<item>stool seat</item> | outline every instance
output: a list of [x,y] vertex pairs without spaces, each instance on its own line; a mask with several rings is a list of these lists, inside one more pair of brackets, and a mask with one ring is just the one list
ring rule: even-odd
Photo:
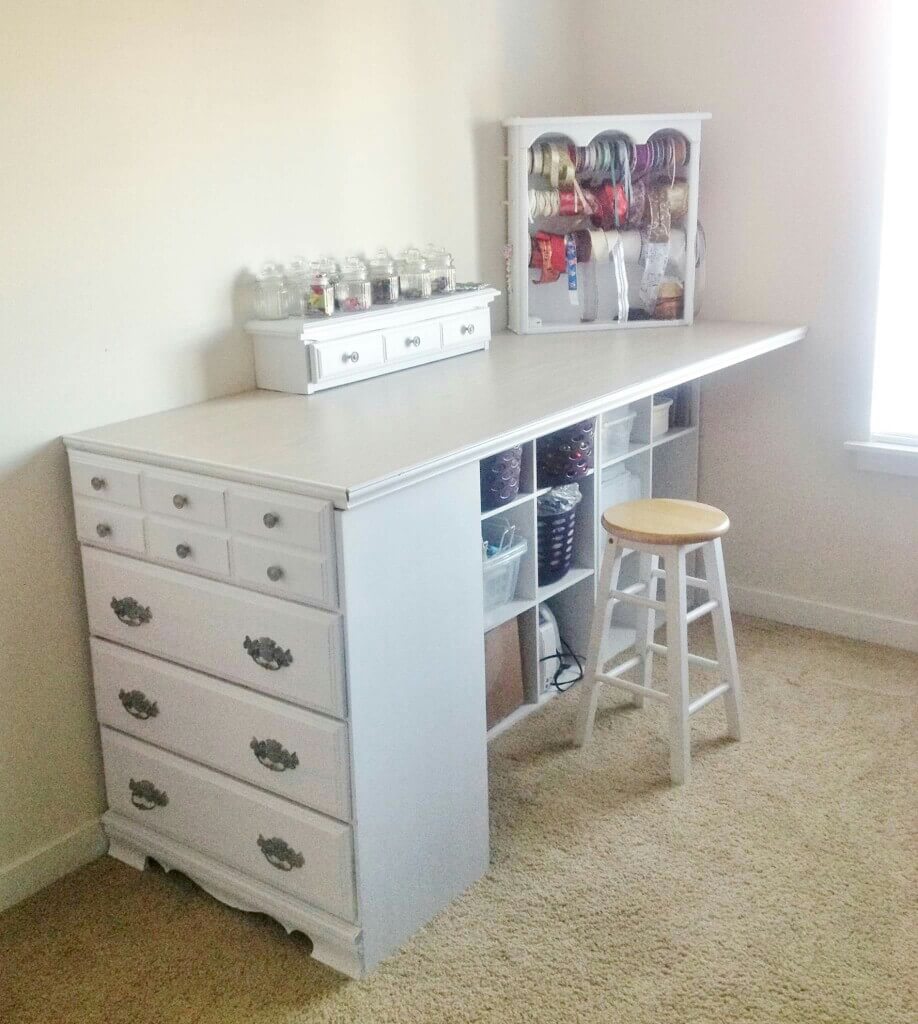
[[716,507],[692,501],[671,499],[643,499],[616,505],[605,510],[602,516],[602,526],[612,537],[645,545],[674,546],[703,543],[714,540],[727,532],[730,524],[728,516]]

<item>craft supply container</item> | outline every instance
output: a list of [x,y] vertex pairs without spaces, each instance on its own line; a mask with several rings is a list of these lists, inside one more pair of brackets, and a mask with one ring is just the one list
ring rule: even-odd
[[399,284],[402,298],[410,300],[429,298],[432,294],[431,283],[431,275],[426,261],[417,249],[404,251],[398,262]]
[[517,446],[482,460],[480,466],[481,510],[485,512],[502,506],[514,500],[519,495],[523,452],[523,446]]
[[269,320],[285,319],[288,314],[288,305],[287,292],[281,267],[270,263],[265,265],[256,278],[253,287],[253,303],[255,318]]
[[394,261],[385,251],[381,251],[370,261],[369,268],[372,302],[373,306],[393,304],[399,300],[400,293],[398,272]]
[[430,273],[432,294],[447,294],[455,291],[456,283],[456,274],[451,254],[442,249],[438,249],[431,247],[425,255]]
[[331,316],[334,312],[335,307],[334,294],[334,287],[329,275],[321,262],[314,262],[311,266],[311,280],[307,295],[305,312],[307,316]]
[[537,508],[538,586],[544,586],[560,579],[570,570],[572,564],[577,511],[582,499],[578,485],[574,484],[552,490],[538,499]]
[[284,275],[284,281],[287,294],[287,311],[289,316],[300,317],[306,315],[307,299],[311,279],[310,272],[305,260],[299,256],[290,261]]
[[567,484],[587,475],[594,465],[594,421],[590,419],[538,439],[536,449],[537,480],[539,488]]
[[338,279],[334,285],[335,302],[338,309],[344,312],[355,312],[369,309],[372,303],[372,296],[371,287],[366,266],[358,258],[352,257],[344,261]]
[[525,538],[518,538],[509,548],[483,560],[484,611],[488,612],[512,600],[516,592],[520,571],[521,562],[528,549],[528,543]]

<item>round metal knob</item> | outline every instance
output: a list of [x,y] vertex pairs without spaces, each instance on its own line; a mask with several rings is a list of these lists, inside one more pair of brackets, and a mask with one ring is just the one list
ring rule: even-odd
[[346,363],[357,363],[360,357],[359,352],[353,351],[355,352],[345,352],[342,356],[342,361]]
[[268,566],[267,575],[270,581],[275,582],[279,581],[283,577],[284,573],[281,567],[276,565]]
[[463,335],[470,335],[474,333],[475,328],[474,324],[463,324],[460,328],[460,333]]
[[177,556],[182,559],[188,558],[191,553],[191,546],[181,543],[176,546],[175,552]]
[[263,518],[263,522],[266,528],[271,529],[275,527],[280,521],[280,517],[276,514],[272,512],[267,512]]
[[112,533],[112,529],[110,525],[106,523],[99,523],[96,527],[97,535],[101,538],[109,537]]
[[414,347],[416,348],[420,346],[421,340],[420,336],[415,336],[411,337],[407,337],[405,340],[406,347]]
[[105,479],[97,476],[92,477],[90,482],[93,489],[97,491],[104,489],[106,485]]
[[178,509],[183,509],[187,505],[188,501],[187,497],[183,495],[175,494],[172,499],[174,507]]

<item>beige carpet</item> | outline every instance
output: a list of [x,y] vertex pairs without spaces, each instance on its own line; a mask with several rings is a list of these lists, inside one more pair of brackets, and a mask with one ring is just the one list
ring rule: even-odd
[[566,745],[574,702],[562,698],[496,743],[491,754],[493,861],[489,875],[364,983],[349,982],[309,960],[306,944],[267,920],[225,909],[181,877],[148,871],[142,875],[105,857],[0,917],[0,1019],[4,1024],[124,1022],[254,1024],[330,1021],[366,1024],[491,1021],[563,1024],[686,1024],[690,1022],[807,1022],[885,1024],[918,1020],[916,939],[915,738],[918,657],[753,620],[740,620],[737,635],[747,694],[747,742],[722,743],[723,710],[715,705],[693,720],[694,781],[682,791],[668,788],[662,709],[626,710],[612,694],[601,704],[594,745],[582,754]]

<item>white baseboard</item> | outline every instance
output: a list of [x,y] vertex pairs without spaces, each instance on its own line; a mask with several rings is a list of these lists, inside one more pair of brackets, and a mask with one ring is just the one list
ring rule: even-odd
[[107,850],[107,842],[98,819],[94,819],[73,831],[6,865],[0,867],[0,912],[33,894],[64,875],[102,855]]
[[793,596],[734,584],[729,584],[730,601],[733,611],[789,624],[818,630],[846,637],[918,652],[918,621],[902,619],[847,607],[833,605]]

